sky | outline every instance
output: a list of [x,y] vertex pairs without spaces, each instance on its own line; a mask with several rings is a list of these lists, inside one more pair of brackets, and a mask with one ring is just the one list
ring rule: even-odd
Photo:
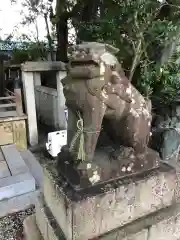
[[[8,35],[13,33],[15,41],[16,40],[18,40],[22,34],[26,34],[32,39],[36,32],[35,30],[35,26],[33,24],[29,26],[24,27],[20,24],[23,18],[23,16],[19,13],[23,10],[24,12],[24,10],[21,5],[22,0],[18,0],[16,4],[11,4],[10,0],[0,0],[4,2],[0,6],[0,38],[5,39]],[[45,25],[43,17],[39,17],[38,20],[39,36],[40,40],[44,40],[46,35]]]

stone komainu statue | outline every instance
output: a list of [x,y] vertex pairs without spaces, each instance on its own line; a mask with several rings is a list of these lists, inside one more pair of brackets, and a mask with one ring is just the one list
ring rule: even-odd
[[[66,78],[62,82],[64,88],[64,92],[67,107],[72,111],[74,117],[79,113],[83,121],[83,132],[84,142],[85,162],[89,163],[93,160],[97,143],[101,129],[103,120],[105,120],[105,130],[114,142],[124,146],[133,149],[135,158],[141,158],[140,165],[144,161],[144,157],[147,151],[147,145],[149,140],[152,116],[151,118],[151,102],[146,100],[134,86],[129,81],[125,75],[124,72],[115,55],[119,51],[110,45],[91,42],[93,43],[86,43],[74,46],[71,49],[71,56],[68,67],[68,73]],[[77,128],[75,126],[74,131],[68,127],[68,135],[69,147]],[[76,123],[77,123],[78,119],[74,118]]]

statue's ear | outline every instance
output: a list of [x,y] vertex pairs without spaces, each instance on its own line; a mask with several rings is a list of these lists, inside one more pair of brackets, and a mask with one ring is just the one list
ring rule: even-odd
[[122,70],[122,67],[120,63],[116,63],[118,64],[115,64],[112,68],[113,71],[117,71],[119,74]]
[[123,78],[125,77],[125,73],[123,69],[121,64],[119,62],[118,64],[116,64],[115,69],[116,73],[117,71],[118,73],[122,79]]

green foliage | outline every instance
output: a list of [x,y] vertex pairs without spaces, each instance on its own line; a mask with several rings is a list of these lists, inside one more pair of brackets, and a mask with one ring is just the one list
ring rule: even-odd
[[[174,96],[176,87],[176,74],[179,70],[177,66],[172,63],[163,63],[162,68],[162,56],[166,51],[177,39],[179,32],[180,34],[179,13],[180,8],[176,4],[175,2],[173,6],[166,1],[148,0],[104,0],[99,9],[100,9],[99,13],[95,21],[89,22],[83,22],[75,27],[79,29],[83,32],[89,32],[88,34],[92,38],[89,40],[94,40],[102,42],[106,42],[112,44],[120,49],[118,57],[128,76],[140,91],[146,96],[153,95],[161,90],[167,97],[170,100],[169,96]],[[163,73],[159,74],[160,68],[163,69]],[[164,71],[169,73],[164,76]],[[167,54],[167,59],[170,54]]]
[[172,103],[176,98],[179,93],[180,95],[180,65],[178,61],[177,62],[178,57],[175,52],[175,54],[169,59],[169,61],[160,66],[151,64],[149,66],[143,67],[141,69],[141,83],[137,86],[139,90],[143,93],[148,96],[151,96],[154,100],[159,102],[159,104],[166,104],[168,105]]
[[174,101],[173,100],[177,97],[177,94],[180,90],[180,65],[175,63],[176,62],[168,62],[168,63],[161,67],[159,76],[157,78],[154,86],[156,86],[156,89],[154,89],[154,94],[155,96],[159,96],[161,100],[159,101],[162,101],[167,104]]
[[47,48],[46,48],[44,43],[33,43],[29,42],[31,43],[24,43],[21,48],[15,48],[13,51],[12,58],[12,62],[15,63],[21,63],[27,61],[32,61],[43,60],[47,59],[47,55],[48,53]]
[[[63,52],[62,59],[66,54],[67,40],[66,29],[68,23],[71,22],[78,37],[77,41],[85,40],[86,41],[96,41],[109,43],[120,49],[118,57],[128,77],[132,82],[141,92],[144,96],[159,96],[161,100],[167,103],[174,99],[179,88],[179,84],[177,80],[180,69],[178,64],[176,64],[174,59],[170,58],[180,34],[180,11],[179,0],[95,0],[97,1],[81,0],[74,1],[70,0],[56,0],[56,12],[54,15],[51,6],[52,0],[48,0],[48,4],[44,4],[44,0],[31,1],[33,0],[23,0],[31,13],[26,19],[25,23],[35,21],[36,26],[36,16],[39,14],[43,15],[51,11],[51,21],[61,34],[57,34],[58,48],[58,53]],[[32,47],[28,54],[28,59],[37,59],[37,48]],[[39,51],[41,56],[44,51]],[[37,30],[37,40],[38,38],[38,28]]]

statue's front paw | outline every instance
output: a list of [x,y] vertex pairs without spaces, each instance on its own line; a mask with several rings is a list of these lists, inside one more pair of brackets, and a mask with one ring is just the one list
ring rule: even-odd
[[93,184],[94,184],[100,181],[101,180],[100,175],[100,171],[98,165],[94,164],[96,163],[87,162],[83,162],[78,165],[78,169],[83,176],[88,178],[90,183]]

